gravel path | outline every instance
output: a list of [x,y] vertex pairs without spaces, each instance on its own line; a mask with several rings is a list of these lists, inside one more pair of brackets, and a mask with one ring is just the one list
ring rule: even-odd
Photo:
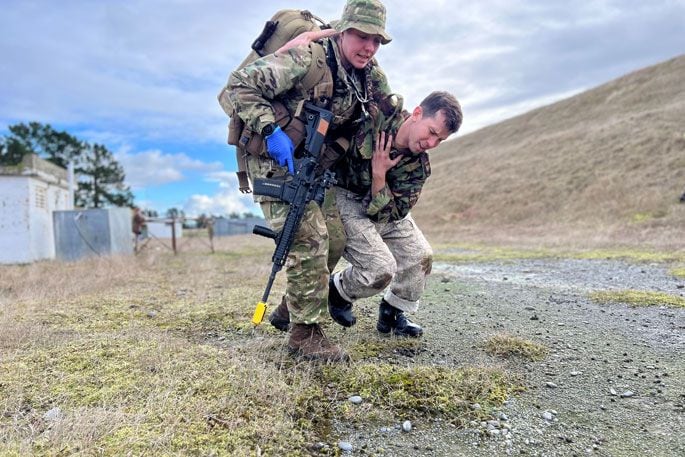
[[[436,264],[420,310],[414,318],[425,327],[424,351],[406,362],[456,367],[476,364],[499,365],[523,375],[528,390],[510,399],[492,422],[473,424],[467,429],[455,429],[439,422],[416,418],[403,418],[411,421],[411,431],[402,431],[402,423],[382,425],[376,429],[354,430],[339,424],[338,430],[346,446],[352,446],[344,455],[460,456],[521,455],[546,456],[685,456],[685,309],[658,307],[634,308],[621,304],[602,305],[592,302],[587,296],[588,291],[630,289],[662,292],[685,296],[685,280],[670,277],[667,266],[658,264],[638,265],[617,261],[573,260],[522,260],[518,261],[469,264]],[[502,332],[541,342],[550,348],[550,354],[541,362],[503,361],[487,356],[482,345],[488,337]]]

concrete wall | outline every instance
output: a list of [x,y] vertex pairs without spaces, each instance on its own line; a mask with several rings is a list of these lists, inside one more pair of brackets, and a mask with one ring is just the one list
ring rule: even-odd
[[9,167],[0,167],[0,263],[27,263],[38,260],[55,258],[55,252],[52,219],[52,211],[74,207],[69,200],[65,170],[30,154],[25,157],[21,164]]
[[62,211],[58,211],[53,214],[55,234],[56,257],[61,260],[71,261],[94,256],[101,256],[115,254],[133,254],[132,214],[130,208],[109,208],[107,209],[97,209]]
[[29,179],[19,176],[0,176],[0,263],[26,263],[34,260],[30,249],[29,196]]

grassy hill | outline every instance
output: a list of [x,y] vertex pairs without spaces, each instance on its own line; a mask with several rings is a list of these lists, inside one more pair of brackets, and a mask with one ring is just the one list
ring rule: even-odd
[[595,246],[620,244],[682,249],[685,245],[685,204],[678,201],[685,188],[685,55],[637,71],[580,94],[449,141],[431,153],[432,175],[413,214],[432,241],[483,241]]

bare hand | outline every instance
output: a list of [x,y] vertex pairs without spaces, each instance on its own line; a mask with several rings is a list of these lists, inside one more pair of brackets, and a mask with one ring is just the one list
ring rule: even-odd
[[372,171],[374,175],[385,176],[388,170],[392,168],[402,159],[402,155],[398,155],[395,159],[390,159],[390,153],[392,148],[393,138],[391,134],[386,135],[386,132],[380,132],[376,139],[376,147],[373,154],[372,161]]
[[287,51],[292,48],[304,45],[308,45],[313,41],[315,41],[332,36],[340,32],[333,29],[324,29],[326,30],[302,32],[302,33],[285,44],[275,52],[276,55],[281,54]]

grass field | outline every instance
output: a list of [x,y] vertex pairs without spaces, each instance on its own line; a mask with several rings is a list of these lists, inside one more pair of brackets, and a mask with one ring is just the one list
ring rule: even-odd
[[[307,455],[319,442],[335,443],[334,422],[369,424],[411,416],[438,418],[459,426],[471,420],[482,419],[521,386],[516,377],[496,367],[437,367],[393,362],[391,356],[396,350],[419,350],[420,342],[378,337],[371,322],[364,322],[354,337],[344,336],[338,327],[326,330],[331,338],[342,343],[354,359],[350,365],[320,365],[294,360],[284,348],[285,336],[264,323],[254,333],[249,319],[267,277],[272,242],[249,236],[219,239],[214,255],[202,244],[174,255],[167,249],[150,245],[139,256],[91,259],[72,263],[40,262],[29,265],[0,267],[0,407],[0,454],[5,455],[189,455]],[[352,395],[364,395],[365,405],[356,409],[347,399]],[[271,297],[278,297],[284,288],[281,274]],[[468,407],[475,402],[483,407],[477,411]],[[318,453],[338,452],[334,446]]]

